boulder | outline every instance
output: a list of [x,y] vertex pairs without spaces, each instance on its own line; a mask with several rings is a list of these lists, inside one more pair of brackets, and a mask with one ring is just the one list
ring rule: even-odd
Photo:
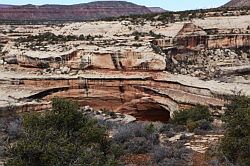
[[184,68],[182,68],[180,72],[182,73],[180,74],[187,74],[187,70]]
[[70,72],[70,68],[65,66],[66,67],[61,67],[60,69],[62,74],[68,74]]
[[136,118],[130,115],[125,115],[125,118],[122,120],[126,123],[130,123],[136,121]]
[[61,74],[61,70],[55,70],[56,75],[57,74]]

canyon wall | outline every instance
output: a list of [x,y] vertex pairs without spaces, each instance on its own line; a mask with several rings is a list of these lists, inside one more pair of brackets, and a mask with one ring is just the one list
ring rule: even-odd
[[210,48],[232,48],[245,47],[249,47],[250,45],[250,34],[221,34],[223,35],[219,35],[209,36],[207,43],[207,47]]
[[174,46],[175,45],[180,48],[184,48],[194,50],[200,50],[205,48],[209,49],[220,48],[233,48],[246,47],[250,46],[250,34],[222,34],[218,35],[209,35],[205,36],[203,35],[201,36],[197,35],[189,36],[177,37],[174,42]]
[[50,67],[58,69],[62,66],[66,66],[72,69],[100,69],[123,70],[157,70],[155,71],[161,70],[165,70],[166,64],[164,56],[156,54],[152,51],[147,52],[142,52],[130,50],[121,52],[111,51],[95,51],[91,52],[83,50],[77,50],[75,51],[71,51],[67,53],[59,53],[54,55],[50,55],[46,56],[46,53],[39,53],[42,55],[34,56],[31,52],[29,55],[23,54],[17,54],[17,61],[19,65],[25,67],[46,68]]
[[[172,44],[178,48],[182,49],[182,48],[194,50],[208,49],[221,48],[232,48],[245,47],[249,47],[250,45],[250,35],[246,29],[242,31],[246,31],[245,32],[239,33],[231,33],[227,31],[229,30],[224,30],[224,32],[212,34],[207,33],[207,32],[200,27],[197,26],[192,23],[185,23],[183,27],[174,38],[173,42],[174,43]],[[220,30],[218,29],[214,29],[214,31],[218,32]],[[231,29],[232,32],[235,29]],[[237,28],[236,31],[238,30]]]
[[74,79],[25,79],[21,81],[24,86],[45,89],[48,87],[52,88],[67,87],[56,91],[43,91],[29,97],[29,99],[41,99],[49,101],[54,97],[61,97],[76,100],[83,106],[90,106],[97,110],[104,108],[117,112],[128,114],[142,120],[166,120],[172,115],[174,111],[181,109],[188,108],[197,104],[206,105],[213,109],[219,109],[224,106],[224,101],[216,96],[208,89],[188,86],[172,81],[160,81],[152,80],[152,78],[80,78]]

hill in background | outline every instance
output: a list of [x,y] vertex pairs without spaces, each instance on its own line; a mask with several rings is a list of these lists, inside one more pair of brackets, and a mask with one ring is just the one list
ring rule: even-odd
[[231,1],[224,5],[223,7],[247,7],[245,6],[250,7],[250,0],[231,0]]
[[[14,6],[8,5],[0,5],[1,10],[0,11],[0,19],[3,20],[73,20],[77,21],[84,20],[91,20],[104,18],[109,17],[115,17],[131,15],[149,14],[155,12],[144,6],[137,5],[133,3],[122,1],[96,1],[98,2],[93,2],[81,4],[71,5],[44,5],[40,6],[32,5]],[[158,7],[158,12],[160,10]]]

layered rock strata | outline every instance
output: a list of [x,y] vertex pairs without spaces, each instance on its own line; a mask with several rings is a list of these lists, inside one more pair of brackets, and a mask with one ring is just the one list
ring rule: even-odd
[[[18,79],[19,81],[14,81],[19,90],[23,87],[33,93],[26,93],[28,95],[21,95],[11,103],[17,102],[17,104],[13,104],[20,112],[25,111],[29,111],[32,109],[38,111],[51,108],[48,102],[54,97],[63,97],[79,101],[82,106],[86,106],[87,105],[96,109],[106,108],[113,111],[132,115],[133,116],[140,120],[167,121],[174,111],[191,107],[197,104],[207,105],[212,111],[218,111],[222,109],[225,103],[223,96],[233,95],[231,91],[236,89],[236,84],[226,84],[211,82],[199,81],[190,77],[181,78],[173,75],[165,74],[160,73],[146,76],[137,76],[134,74],[127,76],[120,73],[117,78],[108,77],[102,74],[95,74],[90,77],[81,75],[72,77],[68,77],[34,78],[27,78],[23,77]],[[246,85],[242,85],[240,90],[246,93],[250,92]],[[10,94],[7,96],[15,96],[15,93],[10,93],[8,89],[4,94]],[[27,101],[35,101],[40,99],[40,103],[30,103]],[[7,85],[10,83],[6,82],[3,84]],[[37,88],[37,92],[33,90]],[[6,98],[7,102],[10,98]],[[25,108],[29,106],[29,110]]]

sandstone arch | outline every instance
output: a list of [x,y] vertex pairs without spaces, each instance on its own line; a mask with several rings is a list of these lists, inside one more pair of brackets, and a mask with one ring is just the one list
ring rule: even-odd
[[118,108],[117,112],[118,112],[131,115],[135,117],[137,120],[156,121],[168,122],[170,118],[170,112],[167,108],[156,102],[153,99],[149,98],[142,98],[140,99],[136,99],[124,104],[124,105],[119,108]]

